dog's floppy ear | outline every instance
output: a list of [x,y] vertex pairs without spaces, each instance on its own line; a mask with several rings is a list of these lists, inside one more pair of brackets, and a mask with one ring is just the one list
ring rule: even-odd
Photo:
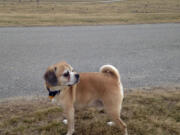
[[58,81],[55,73],[53,70],[51,70],[47,71],[44,75],[44,77],[45,81],[51,85],[53,85],[53,86],[57,84]]

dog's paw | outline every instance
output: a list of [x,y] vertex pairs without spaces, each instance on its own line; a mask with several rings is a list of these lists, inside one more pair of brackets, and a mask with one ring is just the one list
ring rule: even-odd
[[115,123],[111,121],[106,123],[108,124],[106,125],[110,126],[114,126],[115,124]]
[[63,122],[66,126],[68,124],[68,120],[66,119],[64,119]]
[[69,132],[65,135],[73,135],[74,131],[74,129],[70,131],[67,131]]
[[126,127],[124,135],[128,135],[128,132]]

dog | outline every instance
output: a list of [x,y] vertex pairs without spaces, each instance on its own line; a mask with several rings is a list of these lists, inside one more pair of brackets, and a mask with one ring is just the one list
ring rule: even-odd
[[115,123],[117,125],[123,130],[123,135],[128,135],[127,128],[126,124],[121,120],[120,115],[124,94],[119,72],[114,66],[110,65],[105,65],[101,67],[99,72],[93,72],[77,73],[73,70],[72,66],[63,61],[48,67],[44,75],[45,86],[49,92],[49,97],[56,100],[57,103],[63,108],[65,115],[67,119],[66,123],[68,124],[68,131],[66,135],[72,135],[74,132],[74,118],[75,108],[79,106],[79,107],[83,107],[93,103],[99,99],[103,104],[103,106],[106,112],[112,119]]

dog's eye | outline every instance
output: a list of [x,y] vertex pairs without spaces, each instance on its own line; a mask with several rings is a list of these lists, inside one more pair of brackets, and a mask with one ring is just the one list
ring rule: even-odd
[[69,71],[68,71],[62,75],[65,77],[68,77],[69,75]]

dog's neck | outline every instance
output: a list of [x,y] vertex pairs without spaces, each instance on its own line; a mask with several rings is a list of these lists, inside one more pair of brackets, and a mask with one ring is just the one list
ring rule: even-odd
[[53,91],[58,90],[63,90],[67,88],[68,87],[70,86],[53,86],[55,87],[52,87],[49,89]]
[[61,90],[56,90],[54,91],[49,91],[49,96],[54,97],[58,94],[60,94]]
[[47,89],[49,93],[49,97],[50,97],[54,98],[55,96],[60,94],[62,90],[63,91],[67,89],[68,89],[72,90],[72,86],[55,86],[57,87],[52,87],[51,89],[47,87]]

